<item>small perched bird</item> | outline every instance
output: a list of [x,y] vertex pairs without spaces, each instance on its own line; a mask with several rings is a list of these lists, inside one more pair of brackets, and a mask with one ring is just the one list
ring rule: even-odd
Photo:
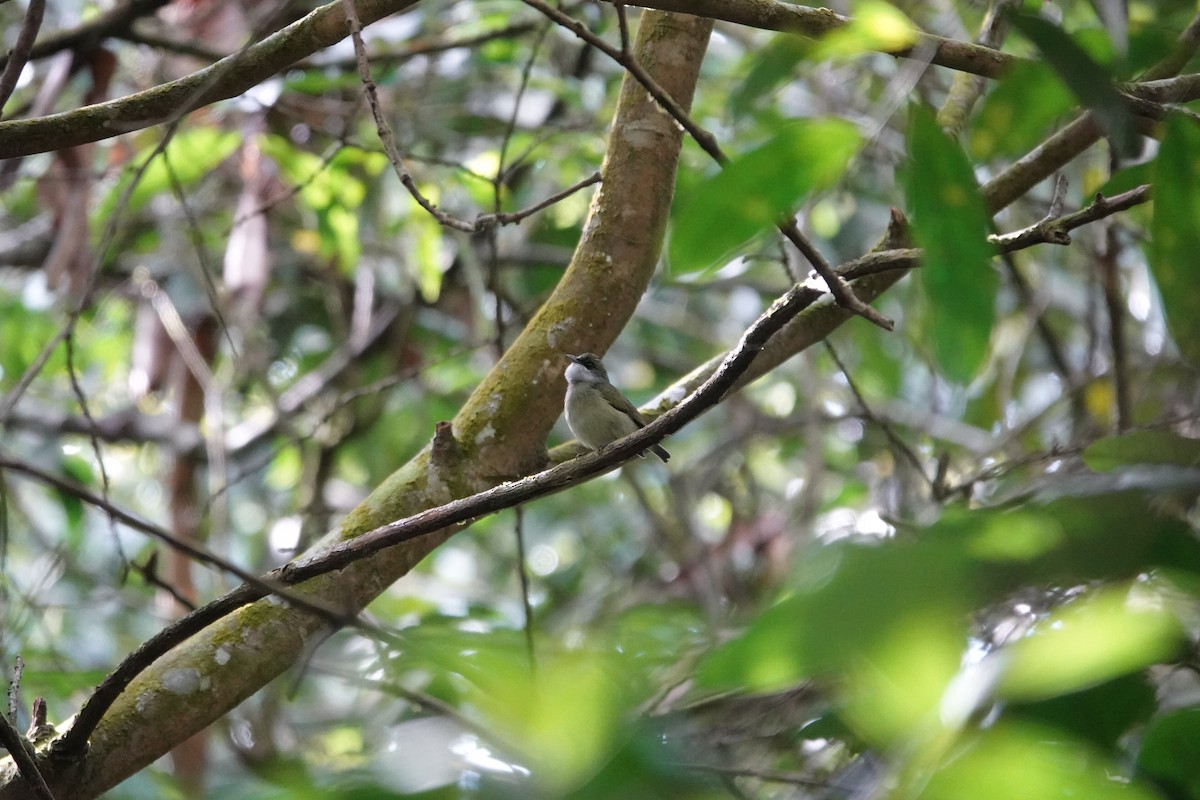
[[[568,424],[575,436],[587,447],[596,450],[645,426],[646,421],[635,407],[609,380],[607,371],[599,357],[589,352],[579,355],[567,355],[571,362],[565,373],[568,383],[565,401],[565,411]],[[670,454],[659,445],[648,448],[666,463]]]

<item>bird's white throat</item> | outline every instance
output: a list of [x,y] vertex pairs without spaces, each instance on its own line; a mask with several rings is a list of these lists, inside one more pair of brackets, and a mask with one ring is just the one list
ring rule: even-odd
[[580,364],[572,362],[568,366],[565,372],[565,377],[569,383],[599,383],[604,381],[599,375]]

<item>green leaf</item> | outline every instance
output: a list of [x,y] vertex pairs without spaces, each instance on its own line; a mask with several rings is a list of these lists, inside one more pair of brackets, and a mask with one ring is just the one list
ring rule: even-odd
[[1162,464],[1184,466],[1195,466],[1200,464],[1200,440],[1186,438],[1166,431],[1141,431],[1125,435],[1110,437],[1096,441],[1083,452],[1083,460],[1090,469],[1097,471],[1109,471],[1120,467],[1138,464]]
[[1032,42],[1044,58],[1085,106],[1093,111],[1101,127],[1119,153],[1131,157],[1139,154],[1141,140],[1134,125],[1133,116],[1127,104],[1118,91],[1108,70],[1092,58],[1077,41],[1057,26],[1034,14],[1014,14],[1010,17],[1014,26]]
[[1200,797],[1200,708],[1192,707],[1171,712],[1154,721],[1145,732],[1137,760],[1137,770],[1140,776],[1152,779],[1157,784],[1169,792],[1168,797],[1196,800]]
[[1184,642],[1184,632],[1166,591],[1152,586],[1136,585],[1131,587],[1102,590],[1073,602],[1043,621],[1033,633],[1007,648],[1008,667],[999,689],[1003,697],[1037,699],[1082,689],[1172,658]]
[[916,28],[905,14],[891,4],[877,0],[861,0],[854,5],[850,22],[822,36],[812,54],[815,59],[857,56],[866,52],[889,52],[913,46],[918,40]]
[[1200,248],[1200,196],[1194,188],[1200,184],[1200,127],[1185,118],[1173,116],[1167,120],[1163,141],[1157,157],[1154,209],[1151,227],[1150,266],[1159,288],[1170,331],[1182,354],[1194,365],[1200,365],[1200,264],[1197,260]]
[[1138,164],[1123,168],[1113,174],[1096,192],[1108,198],[1153,182],[1156,163],[1152,161],[1147,161]]
[[765,46],[756,49],[747,57],[744,67],[748,66],[747,75],[729,97],[731,114],[736,118],[747,114],[759,99],[774,92],[778,87],[793,79],[798,64],[811,52],[813,45],[812,41],[790,34],[776,34]]
[[109,219],[147,159],[154,159],[145,169],[128,199],[127,208],[132,212],[139,210],[155,196],[170,191],[175,183],[185,188],[207,175],[231,154],[241,142],[241,135],[235,131],[223,131],[210,127],[196,127],[181,131],[172,138],[162,153],[157,153],[153,147],[147,149],[134,160],[102,202],[97,213],[97,219],[105,220]]
[[[749,687],[755,690],[775,690],[805,678],[821,675],[841,675],[866,655],[897,652],[905,634],[914,635],[917,642],[926,642],[930,624],[941,627],[939,619],[960,627],[968,602],[969,590],[960,554],[950,547],[893,541],[877,546],[838,544],[817,549],[807,558],[797,577],[797,592],[760,616],[741,637],[720,648],[701,666],[701,681],[710,687]],[[896,655],[897,662],[911,659],[909,653]]]
[[1035,703],[1014,706],[1012,712],[1015,717],[1048,725],[1104,747],[1112,747],[1136,725],[1140,725],[1152,716],[1157,706],[1155,690],[1145,674],[1135,672],[1081,691],[1052,697]]
[[775,224],[807,196],[830,186],[840,178],[861,144],[861,136],[851,123],[831,119],[800,121],[789,126],[761,147],[730,162],[723,170],[696,187],[692,197],[681,209],[674,223],[670,246],[671,270],[678,274],[696,271],[712,266],[759,233]]
[[1054,72],[1046,64],[1039,62],[1025,62],[1017,64],[1004,74],[996,88],[989,92],[980,107],[971,127],[969,144],[972,155],[980,159],[1023,154],[1036,145],[1046,134],[1047,130],[1056,119],[1077,106],[1076,99]]
[[1088,746],[1041,726],[1001,723],[957,747],[950,758],[931,776],[921,774],[909,778],[924,783],[919,792],[914,786],[897,796],[918,796],[923,800],[1014,800],[1059,800],[1063,798],[1087,798],[1091,800],[1156,800],[1157,796],[1142,786],[1119,777],[1120,770]]
[[447,264],[444,233],[439,224],[428,214],[416,206],[415,200],[413,211],[408,220],[405,233],[411,238],[410,261],[410,270],[422,299],[428,303],[434,303],[440,294],[444,274]]
[[990,223],[969,162],[959,146],[939,129],[931,112],[916,105],[911,111],[908,138],[910,161],[903,175],[916,242],[926,250],[918,278],[928,300],[927,319],[935,358],[948,379],[968,383],[985,359],[994,318],[994,301],[999,279],[989,264],[993,251],[986,239]]

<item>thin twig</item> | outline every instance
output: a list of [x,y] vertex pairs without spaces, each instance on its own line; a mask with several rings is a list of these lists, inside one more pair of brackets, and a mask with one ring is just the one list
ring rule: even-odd
[[307,611],[341,625],[354,623],[346,614],[325,606],[309,597],[297,593],[270,578],[262,578],[257,574],[244,569],[199,545],[185,541],[163,528],[130,512],[77,484],[0,453],[0,469],[24,475],[46,485],[77,498],[87,504],[104,511],[129,528],[148,535],[187,556],[192,560],[237,577],[259,591],[261,596],[273,593]]
[[750,327],[712,375],[679,404],[641,429],[607,446],[546,470],[382,526],[284,566],[279,574],[286,583],[294,583],[344,567],[377,551],[547,495],[611,470],[684,426],[716,404],[750,366],[771,336],[801,311],[817,301],[824,292],[805,285],[796,285],[781,297]]
[[[497,167],[491,182],[494,214],[499,218],[502,199],[502,190],[506,172],[507,153],[517,126],[518,115],[540,50],[550,29],[548,21],[539,31],[531,47],[530,54],[523,67],[519,84],[499,151]],[[516,564],[524,616],[523,628],[530,673],[536,673],[536,656],[534,636],[534,617],[530,594],[531,586],[526,553],[524,514],[522,506],[514,508],[514,534],[516,549]],[[497,233],[495,227],[488,225],[486,239],[488,250],[488,278],[494,297],[494,349],[497,362],[502,358],[505,350],[506,326],[503,310],[504,301],[500,283]],[[591,182],[599,180],[601,174],[595,173]]]
[[[373,53],[371,59],[374,63],[399,64],[414,58],[436,55],[458,49],[476,49],[481,45],[500,39],[513,38],[523,35],[533,30],[537,24],[533,22],[513,22],[501,28],[474,35],[459,38],[418,40],[408,42],[403,50],[392,52],[385,51]],[[321,60],[319,64],[303,61],[296,64],[294,68],[303,69],[307,68],[323,71],[331,69],[342,70],[356,67],[357,59],[345,59]]]
[[3,115],[3,109],[14,90],[33,49],[35,40],[44,16],[45,0],[29,0],[28,8],[16,41],[0,74],[0,119]]
[[497,224],[502,225],[514,224],[555,204],[586,187],[601,182],[602,176],[600,172],[596,172],[534,205],[520,211],[486,214],[482,214],[477,217],[475,222],[476,230],[482,230]]
[[[622,48],[615,48],[571,16],[541,0],[523,0],[526,4],[539,11],[589,44],[600,50],[626,70],[677,123],[681,125],[705,152],[722,167],[728,164],[729,160],[714,136],[698,124],[687,112],[641,65],[632,55],[627,46],[628,31],[623,28]],[[778,223],[777,228],[804,256],[825,282],[838,304],[889,331],[893,329],[894,323],[858,298],[846,282],[835,273],[828,262],[797,227],[793,219],[787,218]],[[623,6],[618,5],[618,14],[624,14]]]
[[459,218],[441,209],[420,191],[411,172],[406,166],[397,146],[391,127],[383,113],[379,99],[377,87],[371,75],[369,59],[361,33],[362,27],[351,0],[342,0],[350,27],[359,73],[376,126],[376,130],[388,159],[401,183],[420,206],[443,226],[468,233],[476,233],[496,224],[510,224],[518,222],[587,186],[599,181],[598,173],[523,211],[504,213],[479,214],[474,221]]
[[[966,122],[975,104],[982,94],[987,80],[982,76],[963,71],[956,74],[946,98],[937,113],[937,123],[950,134],[957,134]],[[997,50],[1003,42],[1007,29],[1008,9],[1019,5],[1021,0],[994,0],[990,4],[976,39],[977,44]]]
[[349,27],[359,73],[376,126],[376,130],[388,159],[401,183],[420,206],[443,226],[465,232],[475,232],[475,226],[471,222],[460,219],[442,210],[421,192],[399,153],[391,127],[383,113],[376,85],[371,74],[369,59],[362,36],[362,25],[353,0],[341,0]]
[[1069,232],[1081,226],[1107,217],[1148,201],[1151,197],[1152,188],[1148,183],[1108,198],[1098,193],[1089,205],[1075,212],[1061,216],[1045,218],[1032,226],[1013,232],[989,236],[989,240],[1002,252],[1011,252],[1042,243],[1067,245],[1071,242]]
[[42,800],[54,800],[54,796],[37,766],[36,755],[30,742],[16,730],[5,715],[0,714],[0,742],[8,751],[18,769],[19,774],[31,788],[36,796]]
[[[94,432],[96,425],[75,364],[75,336],[73,331],[65,338],[66,364],[69,382],[80,408],[81,413],[87,422],[90,430],[89,441],[101,478],[101,496],[108,503],[110,499],[111,481],[99,438]],[[127,562],[116,528],[116,519],[110,513],[108,516],[109,528],[116,551],[122,563]]]
[[523,506],[517,505],[515,509],[514,529],[516,542],[516,554],[518,565],[518,572],[524,616],[524,637],[529,664],[531,672],[536,672],[537,666],[534,632],[534,614],[531,598],[531,584],[527,562],[527,553],[525,537],[524,512]]
[[1115,397],[1115,412],[1116,432],[1125,433],[1131,425],[1131,392],[1128,377],[1128,351],[1125,332],[1126,306],[1125,297],[1121,289],[1118,261],[1119,244],[1115,229],[1110,220],[1104,233],[1102,249],[1098,258],[1099,277],[1108,319],[1109,348],[1112,360],[1112,381]]
[[938,488],[934,481],[930,479],[919,457],[899,436],[885,419],[876,415],[862,394],[847,368],[830,341],[826,340],[823,343],[827,352],[844,377],[851,392],[862,410],[863,416],[867,422],[877,424],[894,447],[905,457],[920,476],[931,487],[937,500]]
[[1188,63],[1200,47],[1200,14],[1197,14],[1178,38],[1172,52],[1150,68],[1141,76],[1141,80],[1151,80],[1170,77],[1178,74]]

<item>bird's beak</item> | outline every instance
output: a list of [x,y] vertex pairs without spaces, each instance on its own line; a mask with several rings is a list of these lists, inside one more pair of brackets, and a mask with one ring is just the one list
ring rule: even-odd
[[572,362],[577,364],[581,362],[580,357],[575,355],[567,354],[568,359]]

